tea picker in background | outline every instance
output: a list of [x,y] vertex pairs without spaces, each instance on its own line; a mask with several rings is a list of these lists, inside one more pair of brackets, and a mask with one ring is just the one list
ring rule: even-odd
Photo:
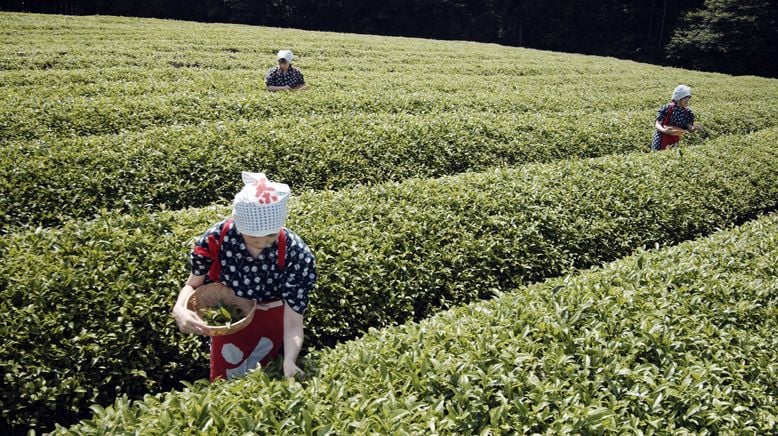
[[278,65],[270,69],[265,76],[266,89],[269,91],[280,91],[287,90],[291,91],[300,90],[307,90],[308,87],[305,82],[302,72],[292,66],[292,61],[294,57],[293,53],[289,50],[280,50],[277,54]]
[[268,363],[277,355],[283,344],[283,368],[286,378],[301,372],[295,363],[303,342],[303,314],[307,306],[309,294],[314,287],[317,276],[314,255],[306,244],[297,234],[283,227],[287,214],[287,203],[290,193],[288,185],[270,182],[264,174],[243,172],[242,176],[245,186],[234,198],[232,216],[215,224],[196,240],[191,255],[191,272],[179,294],[172,313],[181,332],[209,335],[209,328],[197,314],[187,308],[187,301],[196,288],[208,282],[220,282],[233,290],[238,297],[255,300],[257,304],[251,324],[233,334],[212,337],[210,379],[229,378]]
[[689,104],[691,97],[691,87],[684,85],[680,85],[675,88],[673,93],[671,102],[661,107],[658,112],[655,123],[655,130],[651,146],[652,150],[664,150],[668,148],[675,147],[677,142],[687,133],[695,132],[701,129],[693,124],[695,117],[693,111],[689,108]]

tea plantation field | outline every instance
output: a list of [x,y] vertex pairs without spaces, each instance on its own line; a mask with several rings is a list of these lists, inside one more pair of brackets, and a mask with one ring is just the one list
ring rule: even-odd
[[370,332],[362,338],[316,353],[317,377],[302,383],[277,382],[260,371],[234,382],[208,386],[207,381],[188,386],[184,391],[155,396],[131,404],[125,396],[107,408],[94,408],[93,418],[69,429],[59,427],[55,434],[179,434],[198,431],[202,434],[537,434],[774,434],[778,420],[778,363],[776,330],[778,326],[778,215],[774,214],[735,229],[652,253],[644,251],[604,267],[518,289],[491,300],[453,309],[423,321]]
[[[775,211],[778,203],[778,81],[658,67],[613,59],[469,43],[115,17],[72,17],[0,13],[0,304],[1,432],[117,433],[407,433],[632,433],[636,432],[769,433],[776,429],[778,291]],[[321,277],[306,315],[306,380],[290,384],[271,371],[212,386],[197,381],[207,375],[207,349],[201,339],[179,333],[169,313],[186,273],[190,240],[229,212],[229,201],[240,185],[240,170],[262,171],[293,188],[289,226],[301,235],[315,252]],[[694,87],[692,106],[705,132],[684,138],[682,151],[647,153],[655,114],[679,82]],[[291,48],[311,90],[304,93],[267,93],[262,80],[280,48]]]

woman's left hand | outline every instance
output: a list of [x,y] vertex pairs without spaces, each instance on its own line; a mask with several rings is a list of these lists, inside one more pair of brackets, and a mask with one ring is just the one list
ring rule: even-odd
[[293,362],[284,361],[283,365],[284,373],[285,377],[290,379],[295,377],[298,373],[299,374],[304,377],[305,373]]

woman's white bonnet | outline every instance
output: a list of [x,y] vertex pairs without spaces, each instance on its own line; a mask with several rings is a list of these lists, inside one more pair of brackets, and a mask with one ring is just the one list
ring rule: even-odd
[[294,58],[294,56],[291,50],[280,50],[277,54],[277,60],[284,59],[288,62],[291,63]]
[[290,193],[289,185],[272,182],[262,173],[242,172],[242,179],[244,183],[243,189],[236,194],[233,203],[234,222],[238,231],[242,234],[253,236],[264,236],[277,233],[281,230],[288,215],[287,203]]
[[689,86],[685,85],[678,85],[673,92],[672,100],[678,101],[679,100],[687,96],[691,96],[691,89]]

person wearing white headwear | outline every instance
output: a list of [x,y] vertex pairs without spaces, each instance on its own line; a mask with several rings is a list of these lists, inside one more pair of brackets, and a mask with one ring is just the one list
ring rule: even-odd
[[258,305],[250,325],[232,335],[211,337],[211,381],[243,374],[261,364],[265,365],[276,356],[283,346],[283,369],[286,377],[293,377],[302,370],[295,364],[303,342],[303,315],[308,303],[308,296],[314,287],[317,277],[315,258],[311,250],[299,236],[283,226],[288,214],[287,207],[290,191],[287,185],[269,181],[263,173],[242,172],[244,187],[234,198],[232,216],[215,224],[196,240],[190,255],[191,272],[179,294],[172,313],[181,332],[205,335],[210,333],[208,326],[196,313],[187,308],[187,301],[196,288],[209,282],[219,282],[228,287],[239,297],[255,300]]
[[308,86],[305,83],[304,76],[300,70],[292,66],[292,62],[294,56],[291,50],[280,50],[277,54],[277,59],[278,65],[270,69],[265,76],[266,89],[269,91],[286,91],[307,90]]
[[658,112],[655,121],[655,132],[652,140],[651,149],[657,151],[675,147],[679,140],[687,133],[699,131],[701,128],[694,124],[695,116],[689,105],[691,98],[691,88],[686,85],[678,85],[673,92],[671,102],[662,106]]

